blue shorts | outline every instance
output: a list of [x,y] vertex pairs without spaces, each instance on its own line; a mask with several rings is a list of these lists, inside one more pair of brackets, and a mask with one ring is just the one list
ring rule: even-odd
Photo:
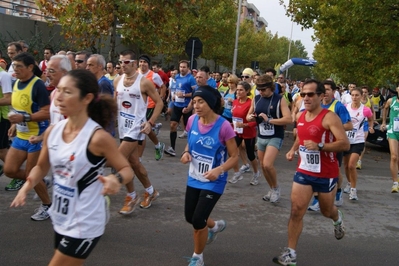
[[334,178],[323,178],[311,176],[297,171],[294,176],[294,182],[295,182],[302,185],[308,185],[312,186],[313,192],[329,193],[330,192],[334,189],[337,184],[338,180],[338,177]]
[[12,142],[11,147],[16,148],[14,149],[25,151],[28,153],[33,153],[41,150],[42,146],[42,142],[36,143],[37,144],[32,144],[27,140],[23,140],[17,137],[15,137]]
[[369,124],[367,119],[364,123],[364,124],[363,128],[364,132],[368,132],[369,128]]
[[272,146],[279,150],[280,150],[283,142],[283,139],[281,138],[273,138],[263,139],[258,137],[256,145],[257,145],[257,149],[263,152],[266,150],[267,146]]
[[173,109],[174,103],[175,102],[171,101],[168,103],[168,108]]

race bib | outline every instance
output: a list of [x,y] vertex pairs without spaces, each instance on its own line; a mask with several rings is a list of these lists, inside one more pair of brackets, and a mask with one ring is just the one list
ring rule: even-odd
[[66,227],[70,224],[72,218],[73,220],[73,216],[68,214],[75,213],[75,197],[76,189],[71,187],[66,186],[55,183],[53,189],[53,202],[51,208],[51,218],[54,224],[59,226]]
[[[185,97],[177,97],[177,94],[175,97],[175,102],[182,103],[186,102],[185,101]],[[182,90],[177,89],[176,92],[176,94],[181,93],[183,93],[184,95],[185,91],[183,90]]]
[[243,119],[241,118],[233,117],[232,119],[233,123],[234,131],[239,134],[243,134],[243,128],[239,128],[235,125],[238,123],[243,123]]
[[131,114],[123,113],[125,112],[120,112],[120,125],[122,128],[123,132],[129,132],[132,128],[134,124],[135,118],[135,116]]
[[373,105],[373,108],[374,112],[379,112],[379,106],[377,105]]
[[395,117],[393,123],[393,131],[395,132],[399,132],[399,117]]
[[214,158],[194,151],[193,150],[191,155],[192,159],[189,168],[189,176],[201,182],[210,182],[210,180],[206,178],[202,175],[212,169],[213,162]]
[[310,172],[316,173],[320,173],[321,171],[320,151],[307,150],[305,146],[300,145],[299,148],[299,152],[301,160],[301,164],[300,162],[299,168]]
[[347,136],[351,144],[353,144],[353,143],[355,140],[357,129],[354,129],[350,131],[347,131]]
[[268,122],[263,121],[263,122],[259,124],[259,127],[260,135],[265,136],[271,136],[275,134],[275,132],[274,125]]
[[28,123],[26,122],[23,122],[16,124],[16,130],[19,132],[29,132],[29,130]]

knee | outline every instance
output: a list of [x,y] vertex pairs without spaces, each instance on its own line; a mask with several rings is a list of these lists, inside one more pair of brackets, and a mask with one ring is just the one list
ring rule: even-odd
[[320,212],[321,212],[323,216],[328,218],[332,216],[333,208],[333,206],[330,206],[326,208],[327,207],[320,206]]
[[262,162],[262,168],[266,171],[270,171],[274,169],[274,168],[273,164],[267,163]]
[[348,170],[351,171],[356,171],[356,165],[354,164],[349,164],[347,167]]
[[296,221],[302,220],[304,214],[304,210],[303,210],[304,208],[297,205],[292,205],[291,208],[290,219]]
[[391,153],[390,160],[395,163],[397,163],[398,159],[398,158],[397,154],[395,154]]
[[194,229],[196,230],[200,230],[205,228],[207,225],[207,221],[205,219],[201,218],[192,217],[191,221],[187,221],[192,224]]
[[4,173],[7,177],[14,178],[15,175],[18,170],[6,163],[5,162],[3,169]]

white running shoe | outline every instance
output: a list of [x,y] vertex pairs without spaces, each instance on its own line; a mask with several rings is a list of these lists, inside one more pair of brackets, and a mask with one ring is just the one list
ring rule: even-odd
[[234,184],[243,179],[243,177],[240,171],[239,172],[235,172],[233,176],[229,181],[229,183],[230,183]]
[[253,174],[253,178],[251,179],[250,184],[251,185],[255,186],[259,184],[259,181],[260,173],[258,170],[258,172]]

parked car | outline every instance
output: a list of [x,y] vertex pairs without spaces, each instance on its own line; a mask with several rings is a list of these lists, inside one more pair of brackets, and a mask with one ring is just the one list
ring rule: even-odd
[[380,124],[375,123],[374,125],[374,129],[375,133],[373,134],[368,133],[367,141],[371,143],[379,146],[384,147],[389,149],[389,145],[386,134],[386,131],[381,131],[380,126]]

